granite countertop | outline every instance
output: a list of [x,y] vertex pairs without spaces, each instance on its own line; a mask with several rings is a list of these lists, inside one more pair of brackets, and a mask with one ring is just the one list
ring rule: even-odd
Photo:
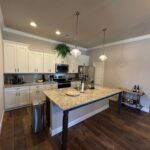
[[43,91],[45,95],[61,109],[64,111],[64,110],[68,110],[88,103],[93,102],[100,99],[107,98],[109,96],[111,96],[119,93],[123,91],[120,89],[105,88],[100,86],[96,86],[94,90],[89,89],[84,92],[85,93],[80,93],[80,95],[75,97],[69,96],[66,95],[66,92],[71,90],[72,91],[76,90],[73,88],[57,89],[49,90],[45,90]]
[[51,82],[43,82],[39,83],[37,82],[33,82],[21,84],[6,84],[5,83],[4,88],[12,88],[17,87],[30,86],[44,85],[49,84],[57,84],[57,82],[53,82],[55,81]]

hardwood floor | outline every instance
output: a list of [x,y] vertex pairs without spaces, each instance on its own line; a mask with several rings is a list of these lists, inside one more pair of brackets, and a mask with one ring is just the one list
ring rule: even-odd
[[[71,150],[150,150],[150,114],[149,114],[127,110],[124,106],[122,109],[121,115],[118,115],[116,107],[116,103],[112,102],[111,101],[109,109],[92,117],[81,123],[69,129],[69,134],[68,149]],[[25,108],[13,111],[7,112],[5,113],[1,136],[0,137],[0,150],[59,150],[60,148],[61,134],[51,137],[47,128],[42,132],[38,134],[33,134],[31,126],[32,122],[32,111],[31,107],[27,107],[29,108]]]

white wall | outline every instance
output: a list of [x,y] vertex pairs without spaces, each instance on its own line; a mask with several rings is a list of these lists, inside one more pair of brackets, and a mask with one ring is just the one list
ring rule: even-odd
[[[121,44],[114,46],[106,47],[105,50],[107,57],[108,55],[108,61],[107,59],[105,63],[104,84],[106,86],[115,87],[128,88],[130,89],[136,84],[140,85],[140,88],[145,92],[145,96],[143,97],[142,98],[142,105],[144,106],[143,110],[148,111],[149,111],[150,105],[150,39],[143,39],[145,40],[141,40],[123,44]],[[94,62],[95,61],[101,61],[98,58],[102,51],[102,49],[96,49],[88,52],[88,53],[91,57],[90,63]]]
[[2,38],[2,20],[1,7],[0,9],[0,129],[1,131],[2,120],[4,112],[4,107],[3,92],[3,83],[4,85],[3,78],[3,53]]

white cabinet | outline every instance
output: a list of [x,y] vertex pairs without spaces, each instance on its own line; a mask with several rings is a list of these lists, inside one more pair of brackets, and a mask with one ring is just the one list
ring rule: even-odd
[[28,48],[24,46],[20,45],[17,45],[16,48],[16,68],[19,73],[28,73]]
[[16,107],[16,95],[17,97],[16,93],[16,89],[8,88],[9,89],[5,89],[5,109],[8,109]]
[[28,87],[29,86],[15,87],[9,88],[5,88],[4,92],[5,94],[5,109],[8,110],[14,109],[20,107],[25,106],[27,106],[33,103],[31,102],[34,100],[40,100],[44,101],[46,100],[46,96],[44,95],[43,90],[47,90],[56,89],[58,88],[58,84],[56,83],[52,84],[40,85],[35,85]]
[[89,66],[89,56],[85,55],[81,55],[80,57],[79,55],[79,65],[84,66]]
[[8,43],[4,42],[4,72],[7,73],[15,73],[16,70],[15,65],[15,55],[16,45],[12,43]]
[[70,55],[69,57],[68,55],[68,61],[69,69],[69,73],[78,73],[78,66],[79,58],[78,57],[76,58]]
[[6,88],[5,91],[5,109],[11,109],[16,107],[25,106],[23,105],[27,105],[31,104],[29,102],[29,87],[22,87],[18,88]]
[[16,101],[16,107],[27,105],[29,105],[30,104],[29,99],[29,87],[20,87],[22,88],[17,88],[16,91],[17,95],[16,93],[17,96]]
[[23,44],[18,44],[14,42],[4,41],[4,72],[7,73],[27,73],[28,71],[28,47]]
[[56,64],[68,64],[68,62],[67,57],[63,58],[61,56],[57,56],[56,54]]
[[29,51],[29,73],[43,73],[43,52],[33,51]]
[[44,56],[44,73],[55,73],[55,68],[56,54],[48,53],[49,52],[46,53],[45,51]]

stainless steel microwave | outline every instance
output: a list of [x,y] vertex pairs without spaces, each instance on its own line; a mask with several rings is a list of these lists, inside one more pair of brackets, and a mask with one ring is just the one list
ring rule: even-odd
[[68,73],[69,69],[69,66],[66,64],[56,64],[55,68],[55,72],[58,73]]

